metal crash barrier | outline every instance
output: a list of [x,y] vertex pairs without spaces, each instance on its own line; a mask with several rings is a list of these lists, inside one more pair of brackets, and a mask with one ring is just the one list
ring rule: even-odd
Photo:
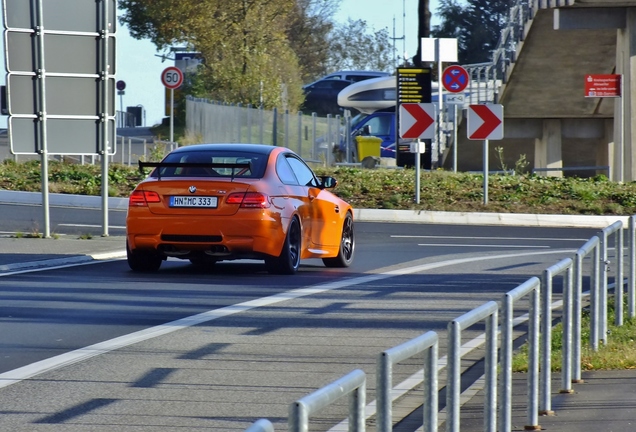
[[[616,317],[613,324],[622,326],[625,313],[622,302],[627,294],[627,316],[633,318],[636,314],[636,214],[628,219],[628,251],[624,250],[622,220],[605,228],[577,250],[573,258],[566,258],[543,271],[541,277],[533,277],[505,294],[500,304],[491,300],[448,323],[448,362],[446,386],[446,419],[438,420],[438,380],[445,358],[438,358],[438,334],[430,331],[379,354],[377,364],[376,410],[368,409],[368,415],[376,415],[377,432],[391,431],[393,426],[392,411],[393,395],[392,366],[417,354],[424,353],[424,368],[412,376],[419,376],[424,386],[422,431],[435,432],[444,420],[447,432],[460,432],[460,387],[462,354],[485,344],[484,400],[483,431],[509,432],[513,431],[511,398],[512,390],[513,328],[527,322],[528,366],[526,414],[525,430],[541,430],[538,420],[540,414],[552,413],[551,398],[551,356],[553,311],[561,309],[560,321],[562,325],[561,393],[573,393],[572,384],[581,383],[581,354],[582,312],[585,297],[589,297],[590,321],[590,347],[597,351],[600,340],[606,341],[609,299],[613,290]],[[352,432],[365,432],[366,374],[360,370],[355,370],[345,376],[291,404],[289,410],[289,430],[293,432],[308,431],[309,417],[342,397],[350,394],[348,430]],[[462,352],[461,341],[462,331],[479,322],[485,322],[485,334],[470,341]],[[245,431],[252,432],[272,432],[274,426],[262,418]],[[563,294],[561,299],[553,302],[553,284],[558,277],[562,279]],[[515,304],[524,298],[528,299],[528,313],[515,316]],[[584,292],[584,277],[589,275],[589,291]],[[611,261],[609,241],[614,235],[613,254]],[[622,277],[627,254],[627,281]],[[614,284],[609,284],[610,274],[614,274]],[[499,363],[497,357],[497,346],[501,346]]]

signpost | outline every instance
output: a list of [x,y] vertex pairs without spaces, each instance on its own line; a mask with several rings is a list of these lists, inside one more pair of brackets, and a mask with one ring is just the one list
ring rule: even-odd
[[431,103],[406,103],[399,106],[399,138],[412,139],[418,140],[411,146],[410,152],[415,154],[416,163],[415,167],[416,173],[415,181],[416,197],[415,202],[420,203],[420,158],[423,151],[421,139],[430,139],[435,137],[435,105]]
[[469,81],[469,75],[465,68],[457,65],[453,65],[446,68],[442,74],[442,83],[445,89],[451,93],[446,99],[446,101],[449,105],[453,105],[453,132],[454,136],[453,145],[453,172],[457,172],[457,131],[458,127],[457,120],[457,105],[459,104],[463,105],[465,98],[463,92],[468,85]]
[[123,96],[125,93],[126,83],[122,80],[118,80],[116,83],[117,93],[120,97],[120,105],[121,119],[120,123],[117,127],[125,127],[126,125],[126,120],[123,114]]
[[434,125],[435,121],[435,105],[431,103],[409,103],[400,105],[400,117],[399,132],[401,138],[410,139],[429,139],[435,137],[435,129]]
[[[400,124],[400,106],[403,104],[412,104],[431,103],[431,70],[428,68],[398,68],[396,76],[396,107],[397,124]],[[400,140],[399,132],[396,128],[395,134],[396,150],[396,164],[399,166],[413,165],[419,168],[421,165],[421,160],[420,153],[415,153],[415,157],[411,151],[410,143]]]
[[585,76],[585,97],[621,97],[621,79],[622,75],[618,74],[601,74],[593,75],[589,74]]
[[41,179],[44,237],[50,237],[48,160],[51,155],[73,155],[100,154],[102,161],[102,184],[103,236],[108,236],[108,157],[115,152],[116,115],[115,98],[117,2],[113,0],[98,1],[70,0],[63,2],[41,0],[27,1],[5,1],[3,7],[7,94],[8,128],[10,145],[12,154],[38,154],[41,158]]
[[443,73],[442,68],[443,62],[458,62],[458,42],[456,38],[421,38],[422,62],[436,62],[438,70],[438,106],[437,137],[435,149],[430,153],[434,153],[436,163],[442,151],[442,136],[443,132],[442,128],[444,111],[443,104],[444,103],[442,77]]
[[467,127],[468,139],[473,140],[483,140],[483,180],[484,196],[483,203],[488,204],[488,176],[489,172],[488,161],[488,142],[490,139],[497,140],[503,139],[503,106],[498,104],[486,104],[482,105],[469,105],[467,116]]
[[166,88],[170,89],[170,142],[174,142],[174,90],[182,85],[184,79],[183,74],[179,68],[172,66],[163,70],[161,76],[161,80],[163,84]]
[[481,105],[469,105],[467,116],[467,123],[468,139],[473,140],[499,140],[503,139],[503,106],[496,104],[485,104]]
[[620,163],[618,163],[618,171],[617,176],[619,182],[623,182],[624,170],[624,138],[625,106],[625,98],[622,98],[623,89],[622,86],[623,84],[622,75],[618,74],[589,74],[585,76],[585,97],[621,97],[620,130],[619,147],[616,151],[620,157]]

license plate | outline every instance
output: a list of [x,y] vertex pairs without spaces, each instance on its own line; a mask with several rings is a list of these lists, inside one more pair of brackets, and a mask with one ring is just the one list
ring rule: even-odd
[[218,199],[217,197],[201,196],[170,196],[169,207],[183,207],[206,208],[216,208]]

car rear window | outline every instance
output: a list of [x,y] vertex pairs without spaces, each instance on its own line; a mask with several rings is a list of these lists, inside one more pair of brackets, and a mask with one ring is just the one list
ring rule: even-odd
[[[267,155],[255,153],[222,151],[199,151],[195,152],[178,152],[169,154],[161,163],[180,164],[184,166],[160,166],[150,175],[154,177],[230,177],[253,178],[262,178],[266,167],[266,163]],[[201,164],[197,166],[190,166],[187,164]]]

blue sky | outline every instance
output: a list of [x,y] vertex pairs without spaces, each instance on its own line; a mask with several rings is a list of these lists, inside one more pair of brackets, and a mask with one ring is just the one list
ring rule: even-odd
[[[164,116],[164,100],[165,88],[160,81],[161,71],[174,63],[168,60],[164,62],[159,58],[153,44],[146,40],[139,41],[132,38],[125,27],[119,26],[116,33],[117,45],[117,80],[123,80],[126,84],[125,95],[116,97],[116,108],[142,105],[146,113],[145,124],[149,126],[159,123]],[[365,20],[370,29],[379,30],[386,27],[393,38],[395,22],[395,37],[400,38],[405,34],[405,40],[395,40],[397,52],[403,55],[404,49],[408,56],[413,56],[417,48],[417,0],[342,0],[340,9],[334,18],[339,22],[345,22],[347,18]],[[437,0],[431,0],[430,5],[431,12],[435,15]],[[6,127],[7,116],[0,116],[0,127]],[[5,72],[0,78],[1,83],[5,82]],[[436,21],[433,16],[433,26]]]

